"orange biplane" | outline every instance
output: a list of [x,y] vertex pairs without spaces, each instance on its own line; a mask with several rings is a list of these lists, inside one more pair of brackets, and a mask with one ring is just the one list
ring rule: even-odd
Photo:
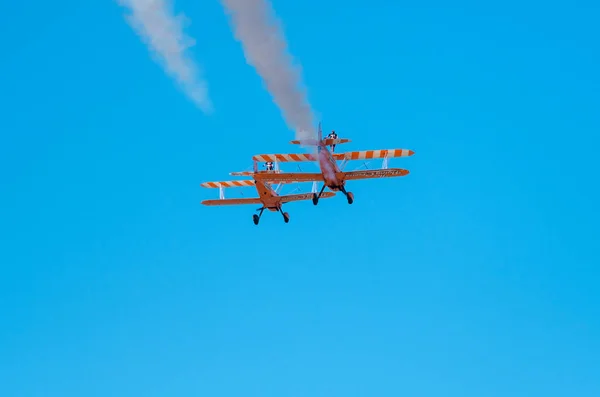
[[[282,211],[282,205],[286,203],[297,201],[309,200],[313,198],[313,194],[311,193],[280,195],[278,193],[284,183],[279,184],[276,189],[271,188],[270,183],[256,179],[256,175],[269,174],[275,174],[280,171],[264,171],[258,172],[254,165],[255,172],[248,172],[230,173],[233,175],[240,175],[253,176],[254,180],[240,180],[202,183],[201,186],[207,188],[219,188],[220,192],[220,198],[211,200],[202,201],[201,204],[209,206],[237,205],[258,204],[263,205],[256,211],[260,214],[253,214],[254,225],[258,225],[260,219],[265,209],[275,212],[281,212],[285,223],[288,223],[290,218],[288,213]],[[255,186],[258,193],[259,197],[247,198],[235,198],[225,199],[223,188],[244,187],[249,186]],[[322,196],[326,198],[333,197],[336,193],[327,193]]]
[[[319,193],[313,188],[313,204],[317,205],[319,198],[325,197],[323,192],[326,187],[335,192],[340,191],[346,196],[349,204],[353,204],[354,198],[353,193],[346,190],[345,186],[347,181],[353,180],[394,177],[401,177],[409,174],[409,170],[398,168],[387,168],[388,158],[413,156],[414,151],[405,149],[377,150],[357,151],[342,153],[331,153],[326,147],[333,147],[338,144],[349,143],[349,139],[322,139],[321,123],[319,124],[318,135],[318,140],[291,141],[292,144],[317,147],[317,154],[266,154],[253,156],[254,162],[309,162],[318,161],[321,173],[295,173],[285,172],[252,174],[256,181],[278,182],[282,183],[293,182],[323,182],[323,186]],[[343,172],[346,161],[383,158],[383,169]],[[337,164],[336,160],[343,160],[341,167]]]

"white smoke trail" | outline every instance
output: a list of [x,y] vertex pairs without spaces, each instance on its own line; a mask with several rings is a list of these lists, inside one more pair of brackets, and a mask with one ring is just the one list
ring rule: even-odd
[[291,56],[287,52],[286,40],[272,8],[267,0],[221,0],[223,5],[230,17],[235,36],[241,43],[248,63],[254,67],[263,80],[274,101],[280,109],[285,120],[289,127],[295,131],[297,139],[308,139],[316,137],[313,124],[313,113],[308,103],[299,72],[293,65]]
[[156,60],[160,63],[169,75],[175,78],[186,94],[205,112],[211,112],[213,108],[209,96],[206,82],[199,77],[199,68],[190,57],[186,54],[186,50],[195,44],[195,41],[183,33],[183,27],[187,20],[183,15],[174,15],[173,6],[169,0],[117,0],[121,6],[127,7],[132,13],[126,17],[130,24],[148,46]]

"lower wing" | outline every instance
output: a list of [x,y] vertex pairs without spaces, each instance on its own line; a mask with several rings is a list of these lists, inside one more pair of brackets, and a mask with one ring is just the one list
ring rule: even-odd
[[[281,202],[284,203],[296,201],[311,200],[313,199],[314,193],[306,193],[302,194],[296,194],[292,195],[280,196]],[[329,192],[324,192],[321,194],[321,198],[329,198],[335,196],[335,193]]]
[[270,174],[264,173],[266,174],[255,174],[254,179],[258,180],[270,182],[303,182],[324,181],[323,175],[320,173],[288,173]]
[[378,178],[401,177],[409,174],[409,171],[405,169],[393,168],[388,169],[368,170],[361,171],[344,172],[344,180],[374,179]]
[[233,205],[262,204],[262,201],[258,198],[234,198],[230,199],[215,199],[202,201],[201,204],[209,206],[218,206]]

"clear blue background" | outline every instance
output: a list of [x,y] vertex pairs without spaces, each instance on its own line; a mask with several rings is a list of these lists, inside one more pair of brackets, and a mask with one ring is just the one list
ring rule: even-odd
[[300,60],[311,103],[326,128],[354,141],[343,149],[408,148],[417,155],[390,163],[412,171],[406,178],[352,182],[355,203],[349,206],[342,195],[313,206],[310,202],[288,204],[291,221],[285,225],[279,214],[265,213],[258,228],[250,220],[256,206],[209,208],[198,203],[219,193],[198,187],[201,182],[230,179],[229,172],[250,168],[252,154],[300,150],[286,143],[294,137],[253,69],[247,65],[218,1],[179,0],[175,6],[193,21],[187,32],[198,40],[192,54],[204,68],[216,113],[208,117],[196,108],[154,61],[114,1],[2,2],[0,6],[0,168],[0,393],[3,397],[158,396],[499,396],[600,396],[600,332],[598,171],[600,68],[598,2],[506,1],[501,6],[478,2],[426,2],[416,6],[405,2],[275,1],[293,54]]

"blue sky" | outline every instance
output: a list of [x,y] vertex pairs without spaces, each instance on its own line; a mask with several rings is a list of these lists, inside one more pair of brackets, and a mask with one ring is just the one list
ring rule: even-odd
[[367,3],[331,1],[274,2],[294,56],[300,61],[311,104],[325,127],[353,140],[346,149],[407,148],[417,152],[412,158],[394,160],[390,165],[410,169],[407,178],[352,182],[355,204],[348,205],[342,195],[319,203],[289,203],[290,224],[284,224],[279,214],[265,213],[258,228],[250,219],[256,207],[207,208],[198,203],[218,193],[198,187],[202,181],[229,179],[228,173],[249,168],[252,154],[299,150],[286,142],[294,137],[234,39],[219,2],[176,1],[193,24],[185,31],[198,41],[192,53],[204,69],[215,113],[206,116],[179,90],[124,21],[123,10],[111,1],[68,2],[5,2],[0,5],[1,168],[0,207],[0,381],[3,396],[368,396],[600,396],[600,274],[597,158],[600,93],[597,5],[593,2],[506,2],[495,6],[471,2],[409,4],[376,0]]

